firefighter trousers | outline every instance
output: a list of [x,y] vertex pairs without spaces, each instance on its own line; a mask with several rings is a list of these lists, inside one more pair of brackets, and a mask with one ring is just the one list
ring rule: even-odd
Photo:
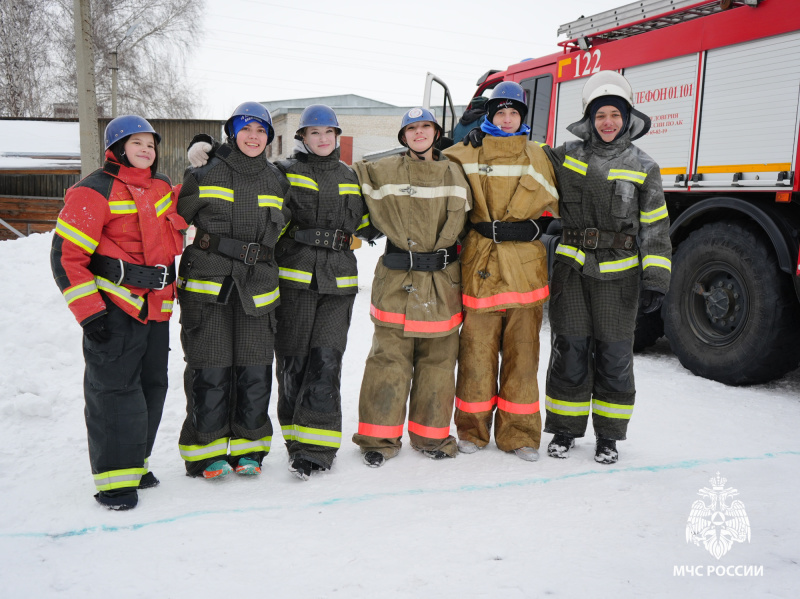
[[184,384],[187,401],[187,415],[180,434],[179,449],[189,476],[201,475],[206,466],[218,460],[228,460],[234,467],[241,457],[253,458],[260,464],[270,449],[273,430],[268,411],[272,380],[272,361],[276,324],[274,312],[258,317],[246,315],[237,294],[233,292],[227,304],[184,301],[181,306],[181,338],[187,364],[184,377]]
[[489,443],[493,420],[495,441],[499,449],[509,452],[522,447],[539,448],[542,428],[537,380],[541,323],[543,315],[542,304],[528,308],[517,308],[485,313],[466,311],[461,331],[456,396],[455,421],[459,439],[471,441],[481,448]]
[[128,315],[108,300],[106,328],[111,334],[107,341],[98,344],[84,335],[83,348],[85,363],[84,388],[86,421],[90,462],[97,490],[106,492],[138,487],[140,478],[148,471],[148,463],[160,422],[168,386],[167,374],[169,345],[169,322],[151,322],[143,324]]
[[427,338],[405,337],[402,329],[375,326],[371,350],[366,362],[359,400],[359,426],[353,440],[363,452],[378,451],[388,459],[396,456],[400,449],[406,412],[406,400],[410,397],[408,408],[408,431],[412,447],[417,450],[440,451],[454,457],[457,452],[456,442],[450,431],[455,385],[454,373],[459,341],[457,331],[443,337]]
[[290,459],[305,459],[325,469],[329,469],[341,444],[342,411],[341,406],[341,375],[343,354],[345,350],[355,295],[339,295],[321,294],[313,290],[288,289],[281,290],[282,304],[277,308],[278,325],[275,350],[278,385],[278,416]]
[[591,410],[594,432],[599,439],[624,440],[633,410],[635,395],[633,363],[633,339],[638,308],[639,278],[635,276],[614,280],[603,280],[586,277],[567,265],[556,262],[553,271],[549,312],[551,331],[551,354],[546,383],[546,413],[545,432],[561,434],[575,438],[584,436]]

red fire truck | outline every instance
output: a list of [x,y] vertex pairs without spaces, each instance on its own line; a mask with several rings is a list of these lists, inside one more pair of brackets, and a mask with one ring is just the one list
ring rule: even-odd
[[[558,31],[570,39],[560,43],[561,52],[515,64],[502,71],[490,70],[479,79],[476,95],[488,95],[500,81],[515,80],[528,91],[530,139],[557,146],[572,138],[565,128],[582,117],[580,95],[586,77],[601,70],[617,70],[626,76],[634,90],[635,107],[652,118],[651,130],[635,143],[659,163],[671,222],[673,256],[671,288],[660,314],[638,318],[636,349],[649,346],[665,333],[682,364],[697,375],[734,385],[765,382],[782,376],[799,365],[800,361],[800,257],[798,253],[800,225],[800,178],[797,167],[800,120],[800,2],[796,0],[643,0],[563,25]],[[429,107],[433,84],[444,86],[442,111],[454,120],[449,91],[442,81],[430,74],[424,100]]]

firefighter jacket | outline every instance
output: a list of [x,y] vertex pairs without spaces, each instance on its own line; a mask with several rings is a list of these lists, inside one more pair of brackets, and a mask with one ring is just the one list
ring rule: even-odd
[[593,134],[591,120],[586,118],[569,126],[568,130],[581,139],[568,142],[554,149],[546,149],[556,170],[562,196],[560,211],[563,229],[594,229],[633,236],[636,240],[629,249],[620,248],[590,249],[561,242],[556,249],[556,260],[567,264],[589,277],[610,280],[642,274],[643,288],[666,293],[669,287],[671,264],[671,244],[669,236],[669,219],[661,182],[660,168],[649,156],[630,142],[647,132],[649,118],[633,110],[630,115],[631,123],[627,131],[613,142],[605,143]]
[[[447,156],[462,167],[472,190],[474,206],[469,218],[472,223],[499,221],[506,222],[520,222],[539,218],[545,210],[557,214],[558,195],[552,166],[540,146],[522,136],[498,137],[487,135],[479,148],[459,144],[446,149]],[[461,257],[462,267],[462,297],[465,310],[486,312],[509,308],[530,307],[543,303],[549,295],[546,251],[541,241],[505,241],[497,243],[471,229],[464,241]]]
[[[277,163],[277,167],[286,175],[291,186],[291,193],[288,202],[292,217],[288,232],[279,240],[276,251],[281,287],[313,290],[312,278],[318,292],[322,294],[349,295],[357,293],[358,287],[356,258],[349,244],[349,236],[369,229],[372,237],[378,235],[369,225],[369,214],[361,194],[357,176],[349,166],[339,160],[340,152],[338,148],[327,157],[296,151],[291,158]],[[348,236],[347,240],[339,250],[331,250],[298,242],[293,238],[298,228],[334,231]]]
[[123,166],[116,162],[112,153],[107,150],[105,164],[66,191],[65,204],[58,217],[51,252],[51,264],[54,277],[77,321],[83,325],[107,313],[106,298],[121,308],[124,312],[141,322],[166,321],[171,317],[175,292],[175,283],[168,284],[162,289],[147,289],[124,285],[93,274],[89,269],[93,253],[136,265],[174,267],[175,257],[180,254],[183,245],[181,231],[188,225],[176,212],[177,188],[173,188],[168,178],[160,173],[152,178],[150,170]]
[[[368,207],[371,221],[396,247],[419,253],[427,253],[448,248],[455,245],[466,221],[466,214],[471,206],[471,196],[467,182],[458,167],[437,152],[438,161],[421,161],[405,155],[388,157],[376,162],[359,162],[354,165],[360,181],[362,193]],[[462,319],[460,291],[461,269],[455,260],[439,271],[394,270],[387,268],[380,259],[375,269],[370,310],[374,324],[403,330],[405,337],[434,337],[445,336],[457,331]]]
[[208,237],[199,234],[185,250],[179,267],[178,290],[180,302],[227,303],[231,285],[235,285],[245,313],[251,316],[260,316],[272,311],[279,304],[278,270],[271,255],[279,238],[290,219],[290,212],[285,203],[290,187],[282,173],[262,156],[250,157],[243,154],[232,141],[222,145],[211,160],[204,167],[187,169],[178,203],[178,212],[190,223],[210,235],[237,240],[243,244],[260,244],[259,259],[252,263],[215,252],[208,247]]

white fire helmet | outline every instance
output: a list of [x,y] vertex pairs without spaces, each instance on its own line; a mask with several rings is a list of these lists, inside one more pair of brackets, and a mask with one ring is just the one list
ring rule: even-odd
[[634,105],[633,100],[633,91],[628,81],[622,75],[615,71],[605,70],[592,75],[586,82],[583,88],[582,94],[583,112],[585,114],[593,100],[602,96],[616,96],[621,98],[626,101],[631,109]]

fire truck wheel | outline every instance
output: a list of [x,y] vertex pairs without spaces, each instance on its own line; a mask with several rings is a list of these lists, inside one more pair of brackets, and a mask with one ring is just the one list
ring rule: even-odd
[[665,330],[672,349],[683,366],[697,375],[731,385],[762,383],[778,378],[797,367],[800,360],[800,347],[794,335],[800,325],[800,310],[789,276],[779,269],[773,246],[754,223],[718,222],[706,225],[690,234],[678,247],[673,257],[672,279],[663,310]]
[[664,326],[660,311],[654,313],[646,314],[640,311],[637,317],[636,326],[634,334],[634,344],[633,346],[634,352],[639,352],[655,344],[664,334]]

